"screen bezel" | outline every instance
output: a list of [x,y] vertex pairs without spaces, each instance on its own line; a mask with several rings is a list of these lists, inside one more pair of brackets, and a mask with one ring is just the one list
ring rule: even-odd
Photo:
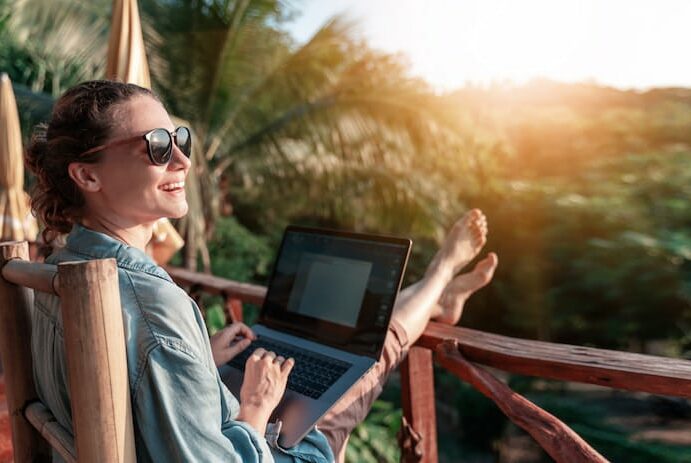
[[[394,305],[402,284],[403,277],[410,255],[412,244],[411,239],[382,235],[369,234],[347,231],[290,225],[284,231],[279,249],[275,257],[265,299],[259,316],[258,323],[279,331],[287,332],[296,336],[321,343],[356,354],[370,357],[376,360],[380,357]],[[357,330],[316,318],[290,312],[282,311],[283,317],[276,316],[267,305],[276,276],[278,261],[283,252],[287,236],[292,232],[303,233],[349,239],[372,243],[385,243],[401,247],[400,262],[396,276],[397,284],[387,311],[385,327],[376,329],[383,330],[383,335],[372,350],[367,351],[348,344],[334,341],[345,336],[345,332]]]

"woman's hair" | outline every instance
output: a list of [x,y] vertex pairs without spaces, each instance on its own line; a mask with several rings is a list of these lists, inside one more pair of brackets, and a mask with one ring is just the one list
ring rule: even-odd
[[79,154],[104,143],[113,129],[118,124],[119,106],[134,97],[146,95],[158,99],[150,90],[133,84],[104,80],[96,80],[82,83],[66,91],[56,102],[49,122],[36,126],[30,145],[26,151],[25,160],[28,169],[36,176],[37,180],[31,195],[31,206],[34,213],[45,225],[43,240],[49,244],[58,234],[69,232],[72,226],[82,215],[84,203],[84,197],[68,173],[69,164],[76,161],[88,163],[97,163],[101,156],[99,152],[81,156]]

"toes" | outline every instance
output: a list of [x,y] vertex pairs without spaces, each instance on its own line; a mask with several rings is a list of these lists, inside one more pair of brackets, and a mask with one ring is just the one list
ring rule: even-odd
[[458,224],[465,223],[472,223],[480,219],[484,216],[481,210],[476,208],[474,208],[464,214],[464,216],[457,222]]
[[474,242],[474,247],[481,247],[485,245],[487,230],[480,227],[481,228],[475,228],[471,230],[471,235]]
[[491,280],[498,264],[498,256],[494,253],[490,253],[476,265],[474,271],[478,271],[483,280],[487,283]]

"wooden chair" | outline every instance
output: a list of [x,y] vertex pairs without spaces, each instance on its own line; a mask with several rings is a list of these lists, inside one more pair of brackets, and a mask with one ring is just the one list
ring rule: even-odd
[[[28,262],[29,251],[27,242],[0,243],[0,348],[5,375],[7,403],[10,416],[15,463],[51,461],[51,446],[68,462],[136,462],[129,390],[123,326],[116,265],[113,259],[95,260],[61,264],[57,266]],[[51,412],[37,397],[34,385],[30,341],[31,337],[30,316],[34,290],[60,295],[73,422],[74,436],[57,422]]]

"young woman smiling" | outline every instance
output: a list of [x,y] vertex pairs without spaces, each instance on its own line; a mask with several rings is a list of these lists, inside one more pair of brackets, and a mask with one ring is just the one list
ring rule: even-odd
[[[38,127],[27,152],[27,164],[38,179],[31,205],[46,226],[44,237],[48,242],[58,233],[69,233],[65,246],[47,258],[48,263],[105,258],[116,258],[125,330],[129,379],[135,428],[137,458],[139,462],[292,461],[319,461],[342,460],[349,433],[366,415],[390,373],[421,334],[430,318],[456,324],[468,297],[490,281],[498,259],[491,253],[468,273],[457,275],[478,253],[486,241],[486,217],[478,210],[472,210],[456,223],[422,280],[401,292],[395,308],[383,355],[378,363],[295,448],[280,449],[268,419],[282,397],[293,362],[259,348],[249,358],[239,400],[230,393],[220,379],[217,368],[248,347],[255,334],[244,324],[232,324],[210,339],[196,304],[144,252],[155,222],[162,217],[179,218],[189,210],[183,185],[190,168],[191,134],[187,128],[174,126],[159,99],[151,91],[134,85],[108,81],[90,81],[68,90],[56,103],[49,124]],[[32,344],[37,392],[63,426],[72,429],[59,301],[55,296],[37,293],[32,324]]]

